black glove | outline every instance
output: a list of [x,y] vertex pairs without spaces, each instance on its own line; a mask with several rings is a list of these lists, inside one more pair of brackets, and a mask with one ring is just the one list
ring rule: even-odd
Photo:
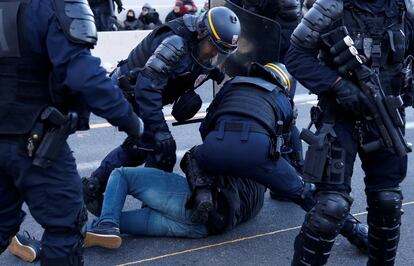
[[118,13],[118,14],[122,12],[123,9],[124,11],[124,9],[122,5],[118,5],[117,9]]
[[123,131],[129,136],[133,136],[137,138],[141,137],[144,131],[144,124],[142,120],[134,113],[133,112],[131,116],[132,122],[128,120],[128,123],[121,126],[119,126],[119,130],[122,131]]
[[174,166],[176,162],[176,143],[173,137],[169,131],[160,130],[156,132],[154,136],[155,148],[154,155],[156,163],[159,169],[169,172],[172,172]]
[[212,70],[211,69],[210,75],[209,75],[212,80],[216,81],[217,84],[221,84],[223,81],[225,77],[225,74],[220,68],[216,67]]
[[356,115],[360,115],[362,111],[362,107],[361,100],[363,95],[360,89],[352,82],[346,79],[341,78],[333,85],[333,89],[335,93],[337,101],[345,111],[352,113]]

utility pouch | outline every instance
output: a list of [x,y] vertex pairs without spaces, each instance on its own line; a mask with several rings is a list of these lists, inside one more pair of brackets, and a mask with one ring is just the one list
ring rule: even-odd
[[328,184],[340,184],[344,183],[345,171],[345,150],[342,148],[331,145],[329,160],[329,163],[327,169],[327,173],[322,180],[323,183]]

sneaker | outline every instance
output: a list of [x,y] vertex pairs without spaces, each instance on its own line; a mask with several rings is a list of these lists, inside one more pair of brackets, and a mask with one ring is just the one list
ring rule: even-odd
[[40,253],[41,249],[41,244],[39,240],[37,240],[33,237],[26,231],[24,231],[23,234],[18,234],[12,238],[11,242],[8,248],[10,252],[14,255],[27,262],[32,262],[39,258]]
[[90,212],[97,217],[99,217],[101,213],[103,204],[103,199],[104,197],[100,190],[100,186],[98,181],[97,179],[93,177],[87,178],[88,177],[83,177],[82,179],[84,203],[88,211]]
[[84,242],[84,247],[90,247],[97,246],[110,249],[115,249],[120,247],[122,243],[122,239],[120,236],[120,231],[117,225],[109,222],[102,222],[104,223],[99,223],[96,227],[86,230],[86,236]]
[[361,223],[361,222],[351,215],[349,215],[341,231],[341,233],[352,245],[356,246],[359,250],[363,252],[367,252],[368,250],[368,226],[364,224]]

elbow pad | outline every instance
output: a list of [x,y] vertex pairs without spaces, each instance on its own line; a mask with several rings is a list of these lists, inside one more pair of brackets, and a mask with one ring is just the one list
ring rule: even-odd
[[187,50],[186,45],[183,38],[177,35],[172,35],[163,40],[159,46],[156,49],[153,54],[148,60],[144,67],[143,73],[147,75],[150,79],[158,79],[169,75],[174,67],[180,60],[183,56]]
[[334,22],[342,16],[343,8],[343,0],[317,0],[312,7],[306,14],[299,25],[295,29],[291,37],[291,42],[295,45],[302,48],[308,49],[312,49],[317,47],[319,43],[321,34],[327,31]]

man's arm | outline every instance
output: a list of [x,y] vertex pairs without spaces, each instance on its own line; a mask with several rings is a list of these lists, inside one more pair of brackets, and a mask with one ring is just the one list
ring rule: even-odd
[[88,48],[82,44],[77,44],[69,40],[64,34],[56,16],[49,18],[55,21],[50,24],[46,37],[45,36],[48,53],[53,65],[53,76],[58,83],[68,88],[71,94],[84,100],[89,109],[96,114],[105,118],[111,123],[116,126],[120,126],[129,127],[133,125],[137,125],[137,117],[133,112],[131,107],[123,96],[120,89],[112,83],[112,81],[106,76],[106,72],[100,65],[100,59],[92,56]]
[[162,110],[163,105],[162,100],[163,92],[168,81],[173,72],[173,69],[183,56],[186,51],[186,47],[183,39],[176,35],[171,35],[162,41],[155,50],[153,54],[148,60],[144,67],[144,70],[139,73],[136,82],[136,99],[142,116],[144,120],[148,125],[165,124],[165,120]]
[[337,78],[338,74],[330,68],[321,65],[317,59],[317,54],[321,44],[321,34],[328,32],[335,22],[341,18],[343,10],[343,4],[342,0],[317,0],[311,9],[307,12],[302,20],[295,29],[291,37],[291,46],[285,58],[285,63],[288,70],[294,77],[312,92],[317,94],[329,91],[334,82]]
[[329,92],[331,89],[331,87],[335,82],[338,77],[338,75],[336,71],[326,66],[320,64],[320,63],[316,57],[318,52],[314,51],[314,52],[297,47],[295,45],[291,45],[286,55],[285,60],[285,64],[290,74],[296,78],[302,85],[308,89],[313,93],[318,94]]

